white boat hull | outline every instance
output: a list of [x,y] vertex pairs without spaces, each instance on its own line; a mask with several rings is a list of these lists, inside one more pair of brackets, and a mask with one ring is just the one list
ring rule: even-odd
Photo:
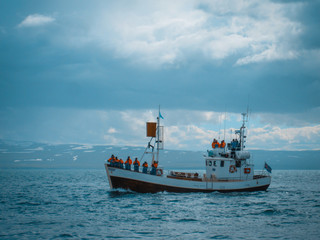
[[106,171],[111,189],[121,188],[143,193],[151,193],[167,191],[168,192],[211,192],[216,191],[223,192],[246,191],[262,191],[267,189],[271,182],[271,176],[254,176],[254,178],[250,180],[215,180],[193,179],[183,179],[171,178],[165,175],[159,176],[147,174],[140,172],[136,172],[132,171],[109,166],[105,164]]

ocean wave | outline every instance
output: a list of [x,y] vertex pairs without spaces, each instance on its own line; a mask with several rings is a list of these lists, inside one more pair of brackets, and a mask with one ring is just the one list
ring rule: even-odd
[[115,190],[110,190],[104,170],[50,169],[43,170],[35,169],[26,170],[1,170],[0,178],[1,182],[0,207],[1,211],[0,226],[6,231],[1,231],[0,239],[106,239],[110,238],[129,239],[265,239],[317,239],[320,234],[320,208],[318,182],[314,180],[314,175],[306,176],[304,181],[296,181],[301,174],[296,172],[289,173],[279,171],[267,192],[247,193],[186,193],[182,194],[166,192],[153,194],[142,194],[119,189]]

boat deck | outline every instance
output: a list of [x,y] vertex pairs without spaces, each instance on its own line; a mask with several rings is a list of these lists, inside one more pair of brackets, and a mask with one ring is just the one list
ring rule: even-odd
[[191,177],[181,176],[177,176],[167,175],[167,178],[171,178],[183,180],[196,181],[202,181],[202,179],[197,177]]
[[[167,175],[163,173],[163,168],[158,168],[161,169],[161,172],[157,172],[156,176],[161,177],[165,177],[173,179],[177,179],[187,181],[207,182],[240,182],[245,180],[243,179],[236,178],[232,179],[224,179],[210,178],[206,178],[206,175],[201,176],[197,173],[182,172],[172,171]],[[253,179],[261,179],[267,177],[265,174],[258,174],[253,176]],[[150,169],[149,167],[147,172],[148,173],[146,173],[139,171],[139,173],[144,174],[150,174]],[[130,170],[121,168],[124,170],[134,172],[134,170],[130,169]],[[109,167],[114,167],[109,164],[105,164]],[[114,168],[118,168],[120,167],[116,167]]]
[[[237,179],[239,178],[233,179],[218,179],[214,178],[210,179],[205,179],[205,175],[204,178],[199,178],[198,176],[190,175],[186,175],[182,174],[178,175],[174,175],[170,174],[172,175],[167,175],[167,178],[171,178],[175,179],[191,181],[210,182],[237,182],[246,181],[247,179],[246,180],[242,179]],[[267,177],[266,175],[255,175],[254,174],[253,179],[259,179]]]

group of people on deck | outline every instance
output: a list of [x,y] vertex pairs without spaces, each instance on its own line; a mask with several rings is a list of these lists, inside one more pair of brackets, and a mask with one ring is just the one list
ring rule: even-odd
[[212,144],[212,148],[225,148],[226,144],[224,140],[220,141],[222,142],[220,144],[214,137]]
[[[131,165],[133,164],[135,173],[136,172],[139,172],[140,163],[137,157],[132,163],[132,160],[129,155],[125,163],[121,158],[119,159],[112,154],[112,155],[108,160],[108,164],[109,162],[110,166],[119,168],[124,169],[124,166],[126,170],[131,170]],[[156,175],[156,170],[158,166],[158,162],[157,161],[153,161],[152,166],[150,173],[150,174],[155,175]],[[145,161],[142,165],[142,172],[144,173],[148,173],[148,163]]]

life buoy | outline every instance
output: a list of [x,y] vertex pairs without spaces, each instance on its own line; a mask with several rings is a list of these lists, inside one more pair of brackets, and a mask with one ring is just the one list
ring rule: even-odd
[[230,173],[233,173],[237,171],[236,167],[234,165],[230,165],[229,170]]
[[246,174],[250,174],[251,170],[251,168],[244,168],[244,173]]
[[159,176],[163,175],[163,170],[161,169],[157,169],[156,171],[156,175]]

